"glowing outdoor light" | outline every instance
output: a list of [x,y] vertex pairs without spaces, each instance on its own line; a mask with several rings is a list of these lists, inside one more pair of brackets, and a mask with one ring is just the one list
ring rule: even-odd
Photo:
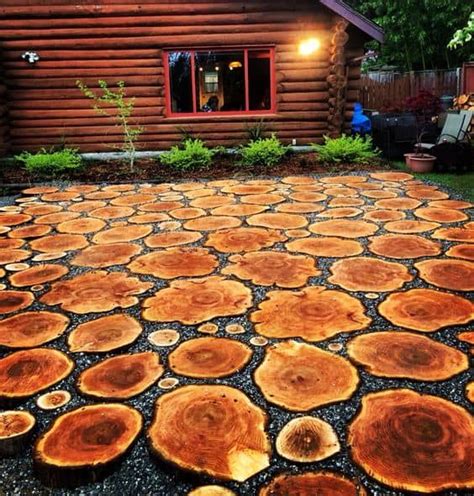
[[318,50],[320,48],[321,44],[319,40],[315,38],[313,38],[302,41],[299,46],[299,53],[304,56],[307,56],[312,54]]

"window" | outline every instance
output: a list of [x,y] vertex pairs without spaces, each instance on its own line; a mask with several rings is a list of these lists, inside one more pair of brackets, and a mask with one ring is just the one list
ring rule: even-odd
[[255,49],[202,50],[174,51],[167,52],[165,56],[165,67],[167,75],[167,107],[169,115],[199,115],[207,113],[249,113],[270,112],[274,110],[273,49]]

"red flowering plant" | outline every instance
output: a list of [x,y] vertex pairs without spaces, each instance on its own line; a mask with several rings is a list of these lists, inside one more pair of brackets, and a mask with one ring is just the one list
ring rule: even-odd
[[405,109],[418,117],[418,120],[424,123],[431,122],[433,118],[441,111],[441,103],[439,97],[426,90],[420,90],[416,96],[407,98],[405,102]]

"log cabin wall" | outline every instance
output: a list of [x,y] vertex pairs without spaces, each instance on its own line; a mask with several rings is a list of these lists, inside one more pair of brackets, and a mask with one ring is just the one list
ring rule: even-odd
[[[7,155],[10,150],[9,127],[9,123],[7,102],[6,87],[5,83],[2,69],[0,64],[0,156]],[[0,53],[0,62],[1,60],[1,51]]]
[[[135,121],[144,127],[140,148],[144,150],[167,149],[181,139],[179,126],[201,137],[211,145],[234,145],[247,138],[245,125],[262,117],[238,116],[167,117],[165,107],[163,50],[174,48],[274,46],[277,94],[276,113],[264,117],[270,131],[274,130],[285,143],[295,138],[300,145],[320,140],[328,132],[329,88],[327,79],[330,65],[332,30],[340,18],[314,0],[300,0],[296,2],[255,0],[248,2],[225,0],[204,1],[108,0],[0,0],[0,47],[3,51],[3,64],[9,110],[9,128],[11,151],[33,150],[63,143],[79,147],[82,152],[109,151],[121,141],[120,130],[115,127],[112,119],[98,115],[91,108],[91,103],[76,86],[76,80],[81,79],[92,89],[97,88],[97,81],[104,78],[111,86],[121,79],[125,82],[128,96],[136,98]],[[348,83],[342,110],[346,128],[351,116],[352,105],[358,96],[359,67],[348,67]],[[311,36],[319,38],[322,49],[308,58],[298,54],[299,41]],[[346,58],[356,57],[362,51],[363,39],[355,29],[355,39],[346,44]],[[41,60],[34,64],[29,64],[20,58],[24,52],[31,50],[37,52]]]

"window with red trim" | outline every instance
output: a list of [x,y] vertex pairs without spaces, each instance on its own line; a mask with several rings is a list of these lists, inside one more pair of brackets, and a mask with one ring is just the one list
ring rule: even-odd
[[273,112],[275,103],[274,78],[274,52],[272,48],[237,48],[211,50],[207,49],[175,51],[165,52],[165,66],[167,82],[166,95],[168,114],[177,116],[215,114],[266,113]]

